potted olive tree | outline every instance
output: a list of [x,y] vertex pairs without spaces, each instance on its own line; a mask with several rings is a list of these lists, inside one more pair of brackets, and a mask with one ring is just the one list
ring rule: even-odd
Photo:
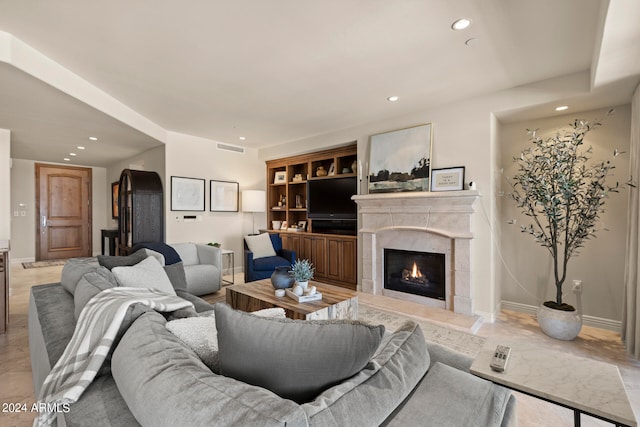
[[[514,160],[517,164],[517,172],[514,177],[512,197],[523,214],[529,218],[530,223],[522,227],[521,231],[531,235],[540,245],[548,250],[552,258],[555,284],[555,300],[544,302],[538,310],[538,320],[543,331],[548,335],[558,339],[573,340],[578,334],[582,325],[581,313],[576,312],[575,308],[563,301],[563,285],[567,277],[568,262],[589,239],[595,236],[597,223],[604,210],[605,200],[610,192],[617,192],[618,184],[609,187],[606,182],[614,166],[609,160],[596,163],[590,162],[592,149],[583,147],[585,134],[602,124],[598,121],[593,122],[576,120],[568,128],[552,136],[543,138],[537,135],[536,130],[528,130],[529,139],[533,146],[525,150]],[[618,154],[616,149],[614,157]]]

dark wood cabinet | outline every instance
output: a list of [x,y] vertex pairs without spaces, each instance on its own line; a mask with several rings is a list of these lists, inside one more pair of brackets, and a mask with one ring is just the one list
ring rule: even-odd
[[310,234],[309,234],[304,236],[303,237],[303,245],[304,249],[303,253],[305,258],[312,260],[315,268],[315,277],[327,277],[326,248],[326,237]]
[[315,269],[314,279],[319,281],[336,285],[355,290],[357,286],[357,236],[331,235],[301,232],[280,232],[284,248],[296,251],[296,257],[300,259],[308,259],[312,262]]
[[327,276],[332,280],[347,283],[355,283],[357,279],[357,245],[355,239],[346,239],[342,237],[327,237],[327,252],[328,256],[327,269]]
[[119,212],[118,225],[119,251],[120,255],[127,255],[135,244],[146,242],[164,242],[164,211],[162,182],[158,174],[155,172],[124,169],[120,175],[118,200]]

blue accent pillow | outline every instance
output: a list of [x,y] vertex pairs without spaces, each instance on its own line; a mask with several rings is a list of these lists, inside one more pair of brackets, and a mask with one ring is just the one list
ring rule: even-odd
[[161,253],[165,259],[165,265],[171,265],[182,261],[179,255],[174,248],[162,242],[143,242],[145,243],[140,243],[133,246],[132,251],[137,251],[138,249],[145,248]]

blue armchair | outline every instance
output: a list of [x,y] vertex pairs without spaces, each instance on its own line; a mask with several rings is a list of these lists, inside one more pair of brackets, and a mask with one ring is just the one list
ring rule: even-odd
[[262,279],[269,278],[278,266],[289,266],[296,260],[296,252],[282,248],[282,240],[279,234],[271,233],[269,236],[277,256],[271,256],[254,259],[254,254],[249,249],[244,239],[244,277],[245,283]]

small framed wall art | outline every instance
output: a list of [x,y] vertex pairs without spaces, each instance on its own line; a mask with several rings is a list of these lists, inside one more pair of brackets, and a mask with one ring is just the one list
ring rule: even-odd
[[112,219],[118,219],[119,215],[118,207],[119,207],[118,201],[119,191],[119,183],[118,181],[111,183],[111,199],[112,215]]
[[210,182],[210,211],[215,212],[238,212],[239,190],[239,182],[220,181],[212,180]]
[[435,169],[432,170],[431,191],[449,191],[464,190],[464,185],[465,167],[462,166],[458,167]]
[[171,211],[205,211],[205,179],[171,176]]

